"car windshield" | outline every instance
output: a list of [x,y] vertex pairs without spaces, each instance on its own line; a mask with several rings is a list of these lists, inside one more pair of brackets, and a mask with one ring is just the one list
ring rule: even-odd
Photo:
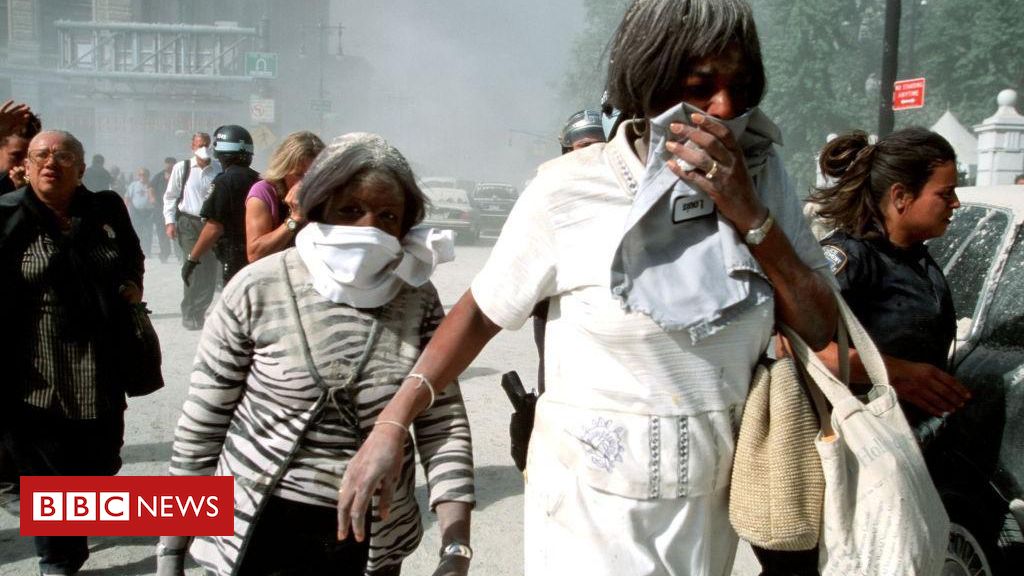
[[948,262],[962,245],[966,237],[975,227],[980,219],[987,214],[990,210],[977,206],[965,206],[955,211],[950,224],[946,230],[945,234],[928,242],[929,251],[941,268],[945,269]]
[[452,188],[426,188],[424,191],[433,204],[452,204],[469,205],[468,196],[464,190]]
[[975,206],[966,206],[956,212],[948,230],[943,236],[929,243],[929,251],[942,268],[952,293],[957,318],[962,332],[970,326],[963,321],[973,318],[989,271],[994,263],[1011,219],[1004,210]]
[[1019,234],[1009,255],[999,282],[995,290],[991,307],[987,315],[986,340],[991,346],[1021,348],[1024,344],[1024,242]]
[[473,196],[478,199],[496,199],[513,200],[516,198],[515,189],[509,186],[479,186]]

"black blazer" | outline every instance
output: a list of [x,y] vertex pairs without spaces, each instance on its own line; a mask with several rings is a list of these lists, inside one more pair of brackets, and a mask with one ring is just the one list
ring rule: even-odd
[[[0,335],[0,365],[5,374],[0,379],[0,428],[7,419],[8,411],[21,405],[22,384],[29,366],[28,336],[34,328],[28,324],[32,299],[28,298],[27,289],[20,280],[19,266],[26,249],[44,230],[60,240],[59,263],[53,267],[51,282],[73,313],[70,319],[77,331],[96,344],[98,379],[110,393],[101,395],[110,399],[112,408],[124,406],[124,395],[120,383],[112,380],[117,352],[111,332],[127,309],[116,290],[126,281],[134,282],[141,290],[143,286],[144,256],[138,238],[131,225],[127,209],[121,197],[112,191],[91,192],[81,185],[75,192],[69,211],[73,231],[67,236],[62,235],[53,214],[38,198],[30,186],[26,186],[0,197]],[[83,256],[99,242],[112,243],[118,254],[117,263],[108,271],[102,272],[88,266]]]

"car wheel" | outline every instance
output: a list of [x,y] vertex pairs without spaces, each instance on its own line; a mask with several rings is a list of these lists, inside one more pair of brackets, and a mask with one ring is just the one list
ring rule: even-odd
[[994,576],[985,551],[970,530],[964,526],[955,522],[951,522],[950,535],[942,576]]

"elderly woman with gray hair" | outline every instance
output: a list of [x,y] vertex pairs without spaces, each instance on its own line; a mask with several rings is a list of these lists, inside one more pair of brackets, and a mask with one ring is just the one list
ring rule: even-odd
[[[399,388],[443,317],[443,309],[429,277],[437,264],[453,258],[451,235],[413,226],[423,219],[425,200],[404,157],[378,135],[359,133],[339,137],[318,156],[303,179],[299,202],[310,223],[296,236],[296,247],[266,257],[243,269],[228,285],[201,333],[189,394],[176,430],[170,472],[176,475],[232,475],[235,480],[234,535],[196,538],[189,547],[183,538],[163,537],[157,551],[159,575],[182,574],[185,549],[210,573],[221,575],[398,575],[403,559],[416,548],[423,533],[414,495],[414,448],[419,453],[430,488],[430,507],[437,512],[443,544],[456,551],[468,550],[470,510],[474,503],[471,439],[459,386],[448,387],[414,422],[402,423],[380,417],[380,411]],[[390,480],[392,489],[379,514],[365,520],[371,539],[340,536],[336,513],[341,478],[350,460],[373,429],[392,428],[403,435],[401,466]],[[469,569],[469,554],[443,554],[435,575],[464,575]]]
[[[526,469],[524,545],[526,575],[557,574],[675,576],[694,575],[729,575],[738,539],[728,521],[728,495],[735,431],[756,362],[769,345],[775,320],[786,322],[816,349],[827,345],[837,320],[827,264],[807,225],[774,145],[779,142],[779,130],[758,108],[766,83],[752,11],[743,0],[637,0],[628,8],[611,45],[608,87],[611,102],[628,119],[608,144],[595,144],[546,163],[518,200],[484,268],[452,310],[381,417],[403,423],[416,421],[435,393],[442,393],[500,329],[522,327],[538,302],[550,298],[545,347],[546,391],[538,403]],[[385,502],[392,488],[388,480],[401,465],[404,436],[399,427],[377,427],[347,468],[338,509],[349,530],[361,534],[369,495],[378,491]]]

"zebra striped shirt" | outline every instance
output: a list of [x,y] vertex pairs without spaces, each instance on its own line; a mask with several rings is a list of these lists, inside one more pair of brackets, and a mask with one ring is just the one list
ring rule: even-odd
[[[192,373],[190,390],[177,425],[170,470],[173,475],[232,475],[235,480],[234,536],[196,538],[190,551],[204,568],[218,575],[234,574],[267,495],[334,508],[344,468],[388,401],[392,398],[441,320],[443,311],[434,286],[406,287],[390,302],[379,309],[361,310],[328,301],[312,288],[310,275],[293,248],[260,260],[242,270],[225,288],[202,333]],[[414,423],[413,438],[407,440],[404,463],[388,522],[374,517],[367,574],[398,564],[420,544],[422,528],[414,495],[414,444],[419,453],[430,489],[430,507],[445,501],[474,502],[472,450],[468,422],[458,385],[451,385]],[[287,266],[314,365],[330,391],[318,387],[307,368],[281,263]],[[351,374],[367,346],[368,336],[375,324],[377,336],[361,373]],[[360,431],[347,424],[330,398],[333,392],[338,406],[354,408]]]

